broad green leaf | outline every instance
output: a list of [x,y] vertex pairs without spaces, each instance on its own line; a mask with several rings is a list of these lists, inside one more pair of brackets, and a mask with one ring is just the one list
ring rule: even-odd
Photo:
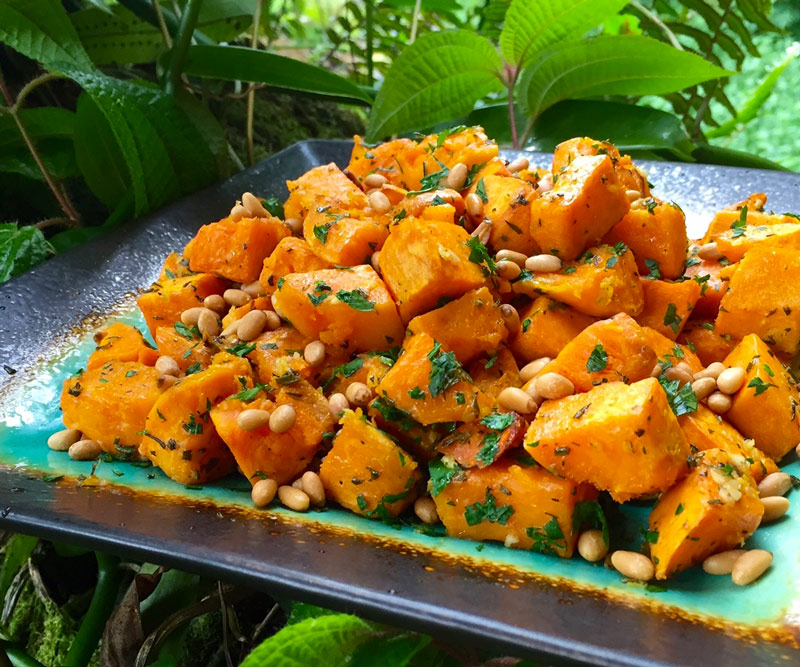
[[486,38],[465,30],[428,33],[419,38],[396,58],[386,75],[371,112],[368,135],[370,141],[396,133],[430,125],[469,113],[476,101],[488,94],[502,89],[502,62],[493,45]]
[[132,218],[134,213],[134,198],[133,191],[129,190],[126,195],[114,210],[107,220],[101,225],[75,228],[66,230],[53,236],[50,241],[57,253],[62,253],[76,246],[82,245],[94,239],[102,236],[108,232],[118,227],[124,222]]
[[479,18],[478,31],[492,40],[498,40],[502,32],[506,13],[511,3],[511,0],[488,0],[479,11]]
[[506,13],[504,26],[500,39],[500,45],[505,58],[511,65],[523,65],[548,46],[579,39],[588,31],[597,27],[628,4],[627,0],[522,0],[514,0]]
[[731,74],[698,56],[644,36],[602,36],[573,43],[562,44],[549,49],[527,65],[522,71],[517,91],[518,98],[526,115],[535,117],[558,101],[565,99],[610,95],[656,95],[674,92],[708,80]]
[[49,68],[55,63],[67,63],[76,67],[86,69],[91,68],[91,61],[83,48],[75,30],[60,0],[0,0],[0,42]]
[[184,72],[189,75],[210,78],[264,83],[274,88],[304,92],[331,97],[357,104],[370,104],[372,100],[368,93],[352,82],[327,70],[301,61],[271,53],[238,46],[201,46],[190,46]]
[[[75,122],[75,114],[69,110],[58,107],[21,108],[18,113],[21,121],[27,132],[34,140],[59,138],[72,140]],[[0,152],[10,147],[23,146],[24,142],[16,124],[11,116],[5,114],[0,116]]]
[[[72,140],[56,139],[54,140],[43,140],[35,142],[37,153],[48,172],[55,180],[62,180],[77,175],[79,172]],[[44,181],[44,175],[26,145],[14,148],[6,148],[0,152],[0,173],[15,173],[34,180]]]
[[405,667],[432,642],[432,637],[418,634],[410,634],[406,635],[396,635],[385,638],[374,639],[363,644],[357,649],[348,663],[348,667]]
[[[73,143],[73,137],[75,114],[68,110],[55,107],[41,107],[20,110],[19,118],[33,142],[48,171],[58,180],[78,174]],[[9,173],[16,173],[32,179],[43,181],[42,173],[24,141],[16,123],[10,115],[0,115],[0,172]]]
[[25,226],[20,228],[16,223],[1,223],[0,228],[0,284],[32,268],[43,261],[54,252],[53,248],[44,237],[41,231],[34,226]]
[[241,667],[299,667],[307,665],[343,665],[359,646],[373,637],[378,626],[348,614],[336,614],[307,619],[285,627],[258,646],[243,661]]
[[170,615],[195,602],[200,594],[200,576],[173,569],[163,572],[153,592],[140,602],[140,609],[142,624],[145,634],[149,634],[164,622]]
[[291,625],[308,619],[337,614],[338,612],[329,609],[306,603],[297,602],[292,605],[291,611],[286,625]]
[[233,40],[238,36],[251,29],[253,16],[257,0],[215,0],[211,2],[203,2],[198,18],[197,27],[206,35],[217,42],[228,42]]
[[772,10],[772,0],[736,0],[736,4],[740,9],[745,19],[755,24],[761,31],[772,32],[781,32],[780,28],[769,20]]
[[163,39],[157,28],[142,20],[121,5],[114,5],[112,13],[94,8],[82,10],[71,15],[71,20],[86,51],[96,65],[118,64],[138,64],[152,62],[165,48]]
[[790,171],[789,169],[773,161],[745,152],[713,145],[704,144],[699,146],[693,151],[692,155],[697,161],[702,163],[773,170]]
[[[141,19],[157,28],[159,27],[159,23],[153,7],[152,0],[118,0],[119,4],[124,6]],[[177,32],[180,20],[178,16],[163,2],[161,2],[161,12],[168,31],[174,37]],[[193,36],[196,43],[201,44],[215,44],[212,40],[198,29],[195,29]],[[269,12],[264,12],[264,16],[269,16]]]
[[[28,536],[20,534],[13,534],[5,544],[0,565],[0,601],[4,601],[9,587],[18,571],[28,560],[34,549],[38,543],[38,538]],[[0,244],[2,237],[2,227],[0,227]]]

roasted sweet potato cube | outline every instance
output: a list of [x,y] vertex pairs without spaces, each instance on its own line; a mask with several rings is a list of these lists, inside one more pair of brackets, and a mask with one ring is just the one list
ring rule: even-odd
[[489,467],[468,469],[456,474],[446,486],[439,491],[434,481],[433,496],[440,517],[449,535],[467,539],[500,541],[511,547],[568,558],[572,556],[578,536],[573,530],[573,516],[578,503],[595,500],[598,492],[591,486],[555,476],[535,465],[519,465],[511,458],[497,462]]
[[425,192],[409,193],[395,206],[395,212],[392,225],[396,224],[405,217],[414,217],[418,218],[429,217],[428,209],[444,205],[450,205],[454,210],[454,217],[464,215],[465,211],[464,199],[459,192],[451,189],[444,188]]
[[426,426],[422,425],[411,417],[410,413],[395,406],[393,402],[387,398],[380,396],[370,403],[367,410],[368,414],[375,422],[380,429],[390,434],[400,446],[412,453],[416,460],[426,462],[437,455],[436,447],[450,424]]
[[441,307],[418,316],[410,321],[407,329],[414,334],[424,332],[441,343],[444,348],[454,352],[460,363],[465,364],[481,354],[495,350],[508,337],[508,330],[500,313],[499,305],[486,287],[468,292],[463,296]]
[[[755,208],[751,199],[717,213],[709,226],[701,243],[706,243],[717,240],[717,237],[740,227],[743,222],[745,227],[769,227],[775,225],[798,224],[798,220],[790,215],[780,215],[772,213],[766,213]],[[743,215],[742,210],[746,204],[749,210]]]
[[755,333],[778,353],[794,355],[800,343],[800,250],[784,248],[768,248],[756,247],[749,251],[737,265],[731,277],[728,290],[722,299],[714,330],[721,334],[728,334],[736,338],[744,338],[747,334]]
[[715,414],[700,402],[696,411],[680,416],[679,422],[692,450],[703,451],[711,449],[721,449],[728,453],[739,468],[748,469],[751,476],[758,482],[768,474],[779,470],[774,461],[753,445],[753,441],[745,439],[739,432],[719,415]]
[[290,235],[290,230],[282,221],[270,215],[268,218],[245,218],[235,221],[228,218],[201,227],[197,234],[184,251],[193,271],[212,273],[235,282],[250,283],[258,279],[265,259],[271,254],[281,239]]
[[462,424],[452,433],[443,438],[437,448],[441,454],[453,460],[459,465],[466,468],[478,467],[483,469],[501,458],[507,451],[521,446],[529,422],[523,416],[513,413],[496,413],[489,415],[480,422]]
[[287,185],[290,195],[284,205],[285,218],[295,218],[303,220],[310,211],[327,206],[350,211],[367,209],[367,199],[365,193],[354,183],[334,164],[330,163],[313,168],[294,181],[287,181]]
[[694,318],[716,319],[721,301],[728,287],[728,280],[723,280],[721,274],[724,268],[718,261],[702,260],[696,257],[697,247],[694,247],[694,254],[688,259],[684,275],[697,281],[701,286],[701,295],[696,304],[692,314]]
[[161,326],[171,326],[180,321],[180,316],[183,311],[193,307],[202,306],[203,299],[212,294],[222,294],[227,287],[228,282],[208,273],[202,273],[194,275],[165,280],[155,283],[137,299],[137,303],[146,321],[151,334],[155,337],[155,330]]
[[408,218],[393,228],[380,254],[380,266],[383,277],[398,306],[403,321],[407,322],[414,316],[432,309],[444,298],[458,298],[467,292],[485,286],[486,280],[481,264],[469,260],[477,252],[468,244],[477,242],[464,229],[456,225],[439,222],[424,222],[416,219]]
[[585,393],[543,403],[532,422],[525,439],[525,448],[538,463],[553,473],[581,482],[588,482],[600,489],[609,491],[613,499],[620,502],[666,490],[687,472],[689,446],[663,389],[656,378],[649,378],[629,385],[619,382],[600,385]]
[[293,371],[306,379],[313,377],[313,370],[303,358],[304,347],[312,340],[293,327],[284,325],[272,331],[267,331],[262,334],[250,344],[254,347],[246,356],[253,365],[256,376],[261,383],[275,386],[276,378]]
[[380,174],[396,185],[400,185],[401,181],[395,160],[395,156],[405,148],[414,145],[413,140],[402,138],[378,144],[377,146],[368,145],[359,135],[355,135],[353,148],[347,170],[351,173],[361,182],[370,174],[375,173]]
[[286,275],[272,298],[276,309],[302,333],[312,339],[318,339],[327,345],[336,346],[348,352],[379,350],[399,345],[403,339],[404,329],[397,312],[397,308],[385,284],[371,266],[363,265],[347,269],[326,269],[307,273]]
[[173,358],[184,372],[191,368],[195,370],[204,369],[210,365],[212,357],[212,351],[205,343],[196,329],[182,326],[178,328],[165,326],[157,328],[154,336],[159,354]]
[[659,280],[641,279],[644,296],[644,307],[641,313],[636,318],[640,325],[649,327],[659,332],[670,339],[675,340],[686,324],[701,293],[701,287],[695,280],[687,280],[680,282],[670,282]]
[[650,275],[667,279],[676,279],[682,275],[688,243],[684,214],[678,206],[672,203],[658,202],[651,198],[636,201],[630,210],[609,232],[604,238],[604,242],[612,245],[622,241],[633,251],[639,271],[644,276]]
[[65,380],[61,396],[61,405],[65,427],[80,430],[84,437],[95,441],[107,452],[115,456],[134,456],[149,412],[160,396],[162,391],[158,384],[160,373],[153,368],[134,361],[111,361]]
[[606,155],[578,156],[557,174],[557,180],[553,190],[545,192],[531,201],[531,234],[542,251],[555,254],[567,261],[573,260],[586,249],[598,243],[603,236],[624,217],[630,206],[624,188],[620,186],[610,158]]
[[372,253],[381,249],[389,233],[388,226],[389,218],[384,215],[373,214],[370,210],[352,212],[331,207],[326,207],[309,211],[304,221],[303,229],[304,237],[310,249],[325,262],[341,266],[352,266],[369,263]]
[[606,141],[600,141],[587,137],[574,137],[558,144],[554,149],[551,170],[554,175],[560,173],[567,167],[579,156],[587,156],[608,155],[613,163],[621,157],[616,145]]
[[522,384],[519,375],[519,368],[513,355],[506,346],[502,345],[491,354],[482,356],[471,362],[467,368],[469,374],[478,390],[484,394],[491,402],[496,403],[499,395],[506,387],[518,387]]
[[491,408],[490,401],[469,380],[453,352],[448,352],[425,332],[406,338],[401,356],[378,385],[378,395],[390,399],[396,407],[409,413],[413,419],[423,425],[455,421],[473,421],[488,413]]
[[521,365],[542,357],[556,357],[565,346],[582,331],[596,320],[577,311],[565,304],[545,296],[539,296],[519,311],[521,326],[519,333],[511,338],[509,345]]
[[353,383],[358,382],[365,384],[371,389],[375,390],[394,362],[393,357],[372,353],[365,353],[359,355],[352,360],[331,368],[322,386],[326,394],[345,393],[348,386]]
[[679,343],[675,342],[661,333],[649,327],[642,327],[648,346],[652,348],[660,362],[668,361],[670,365],[676,365],[684,360],[689,365],[693,373],[701,371],[705,366],[691,348]]
[[[534,195],[537,196],[539,195],[540,182],[544,176],[552,176],[552,172],[547,168],[530,167],[530,168],[522,170],[516,173],[516,176],[530,184],[534,189]],[[510,173],[503,175],[511,175]]]
[[800,395],[792,378],[783,365],[764,342],[755,334],[749,334],[742,340],[724,361],[726,366],[744,368],[746,372],[745,384],[733,397],[732,406],[725,416],[745,437],[753,439],[760,450],[778,462],[800,442]]
[[758,226],[748,225],[744,227],[726,231],[715,237],[717,248],[722,255],[731,262],[737,262],[744,257],[745,253],[755,247],[768,248],[790,248],[796,250],[800,250],[800,226],[799,221],[795,220],[791,223],[781,223]]
[[594,317],[611,317],[621,311],[635,317],[644,307],[643,293],[633,254],[624,245],[614,246],[602,245],[587,251],[576,261],[553,273],[536,273],[514,283],[514,291],[534,297],[542,293],[556,300],[571,306],[580,312]]
[[764,511],[755,483],[748,473],[742,473],[728,453],[720,449],[710,449],[695,456],[695,468],[688,476],[662,495],[650,514],[649,529],[656,542],[649,544],[657,579],[665,579],[700,562],[714,553],[740,546],[757,529]]
[[516,177],[487,175],[483,179],[483,188],[475,191],[485,196],[484,215],[492,221],[492,225],[489,243],[494,250],[509,249],[531,255],[539,253],[539,246],[531,234],[530,228],[531,214],[530,202],[534,197],[534,188],[527,182]]
[[415,500],[422,477],[416,461],[390,438],[371,423],[359,409],[355,412],[346,411],[340,422],[342,427],[335,437],[330,451],[322,462],[319,473],[325,489],[327,497],[353,512],[372,518],[384,519],[397,516]]
[[589,391],[592,387],[609,382],[635,382],[650,376],[657,359],[656,353],[647,343],[645,334],[641,327],[629,316],[621,313],[610,319],[598,321],[586,328],[561,350],[556,358],[546,368],[546,372],[555,372],[571,380],[578,392]]
[[183,277],[190,275],[194,273],[189,267],[189,260],[180,253],[170,253],[167,257],[164,263],[159,277],[159,281]]
[[115,323],[102,331],[96,350],[90,356],[87,362],[87,369],[97,368],[111,361],[137,361],[146,365],[153,366],[159,354],[145,340],[140,331],[135,327],[122,323]]
[[270,255],[264,261],[262,270],[259,279],[259,283],[267,296],[271,296],[277,289],[277,282],[282,278],[291,273],[302,273],[330,268],[330,264],[316,255],[305,240],[290,236],[282,239]]
[[[482,179],[488,176],[497,176],[508,177],[512,176],[505,162],[502,158],[497,157],[491,159],[480,167],[472,180],[471,184],[464,192],[464,196],[476,192]],[[520,172],[516,175],[535,187],[535,182],[539,179],[531,178],[523,178],[523,172]]]
[[735,347],[739,341],[728,334],[719,334],[716,330],[714,322],[710,321],[693,320],[689,322],[678,338],[681,344],[688,346],[696,353],[703,366],[707,366],[714,362],[722,362]]
[[[333,431],[333,421],[327,402],[321,393],[304,380],[299,380],[279,389],[274,401],[268,399],[262,390],[252,399],[248,401],[252,394],[245,389],[219,403],[211,409],[211,418],[218,433],[232,453],[240,470],[253,485],[261,479],[271,478],[279,485],[288,484],[307,468],[318,448],[324,433]],[[293,405],[297,415],[295,425],[285,433],[273,433],[267,425],[252,431],[245,431],[238,427],[236,419],[241,412],[248,409],[264,409],[272,412],[278,405]]]
[[162,394],[150,410],[139,447],[139,453],[164,471],[166,475],[175,481],[185,484],[199,484],[211,481],[230,473],[234,468],[234,458],[218,434],[210,417],[210,410],[218,402],[243,388],[239,378],[247,379],[246,375],[236,372],[244,370],[228,364],[212,364],[209,368],[182,379]]

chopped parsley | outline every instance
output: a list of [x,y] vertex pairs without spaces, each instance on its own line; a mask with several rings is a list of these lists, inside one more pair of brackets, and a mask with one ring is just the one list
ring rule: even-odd
[[600,529],[602,532],[604,543],[608,548],[609,544],[609,529],[607,520],[600,504],[596,501],[581,501],[576,504],[573,511],[572,522],[572,535],[581,530],[586,526],[596,529]]
[[542,528],[536,527],[527,527],[526,532],[527,536],[533,540],[531,551],[547,555],[557,555],[557,549],[564,549],[566,545],[563,532],[556,518],[552,517]]
[[239,357],[244,357],[254,351],[257,345],[255,342],[247,343],[243,342],[235,345],[227,349],[229,353]]
[[329,230],[333,224],[333,222],[329,222],[321,225],[313,226],[313,234],[321,244],[325,245],[327,240]]
[[195,415],[193,413],[189,415],[189,421],[182,424],[182,428],[188,433],[194,435],[198,435],[203,434],[203,424],[195,419]]
[[497,362],[498,356],[498,352],[495,351],[489,358],[484,367],[487,370],[491,369],[495,364]]
[[476,459],[483,464],[487,466],[491,464],[495,459],[498,453],[498,446],[500,437],[498,433],[490,432],[491,433],[486,433],[483,439],[481,448],[476,455]]
[[493,413],[481,419],[481,424],[482,424],[492,429],[500,431],[506,429],[512,425],[514,421],[514,413],[509,413],[503,414],[497,413]]
[[431,495],[435,497],[439,495],[453,480],[458,475],[463,471],[455,462],[452,466],[446,465],[442,459],[433,459],[428,463],[431,486]]
[[336,293],[336,298],[341,302],[345,303],[356,311],[365,312],[369,312],[375,310],[375,304],[368,300],[366,291],[362,290],[362,288],[349,291],[341,290]]
[[526,319],[522,321],[521,325],[522,333],[526,333],[532,322],[531,318],[526,318]]
[[663,320],[663,324],[670,327],[676,335],[680,330],[680,326],[682,321],[681,317],[677,315],[675,304],[669,302]]
[[730,226],[733,231],[732,237],[737,238],[745,234],[747,223],[748,208],[746,205],[741,209],[739,219]]
[[624,242],[620,241],[613,246],[613,250],[614,254],[620,257],[626,253],[628,249],[627,245]]
[[423,390],[421,390],[419,386],[415,386],[414,388],[408,391],[408,395],[413,399],[419,400],[425,398],[425,394]]
[[188,367],[186,370],[186,374],[187,376],[201,371],[202,369],[202,365],[200,362],[196,362]]
[[658,379],[667,396],[669,404],[675,415],[679,416],[696,411],[698,406],[698,399],[688,382],[680,388],[678,379],[670,381],[663,373]]
[[758,396],[765,392],[771,387],[775,387],[776,385],[772,383],[765,382],[758,377],[754,377],[747,385],[748,388],[754,388],[755,392],[754,396]]
[[478,237],[472,237],[464,243],[470,248],[469,261],[480,265],[485,275],[493,275],[496,271],[496,263],[491,257],[485,245],[480,241]]
[[647,279],[656,280],[661,278],[660,266],[658,261],[648,258],[644,260],[649,272]]
[[473,526],[485,521],[505,526],[508,520],[514,513],[514,509],[512,505],[497,506],[495,498],[490,489],[487,488],[484,502],[477,501],[466,507],[464,515],[466,521],[469,526]]
[[193,340],[201,336],[199,329],[196,325],[189,327],[181,322],[177,322],[174,326],[175,331],[180,335],[185,338],[189,340]]
[[244,402],[252,402],[260,392],[267,389],[268,385],[258,383],[253,388],[246,388],[231,397],[235,400],[238,400]]
[[648,530],[644,530],[644,538],[647,543],[653,544],[657,543],[660,534],[656,531]]
[[675,514],[676,516],[681,514],[683,512],[684,508],[684,507],[683,503],[681,503],[676,507]]
[[431,369],[429,377],[429,392],[432,399],[442,394],[449,388],[455,385],[460,381],[463,371],[462,367],[457,360],[454,352],[446,352],[442,351],[440,343],[435,342],[431,352],[427,355],[431,363]]
[[488,196],[487,196],[483,177],[478,180],[476,187],[475,192],[484,204],[488,203]]
[[594,348],[589,357],[586,364],[586,368],[588,372],[599,372],[606,369],[608,360],[608,355],[601,344],[597,344]]

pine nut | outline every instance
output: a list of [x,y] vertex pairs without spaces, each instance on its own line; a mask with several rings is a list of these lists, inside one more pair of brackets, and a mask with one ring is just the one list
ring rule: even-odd
[[790,476],[783,472],[774,472],[765,476],[758,485],[758,490],[761,498],[784,496],[788,493],[792,486],[792,481]]
[[416,515],[423,523],[431,525],[437,523],[439,520],[438,512],[434,501],[428,496],[424,496],[417,498],[414,504],[414,511]]
[[259,409],[246,409],[239,413],[236,418],[236,423],[239,429],[246,431],[254,431],[268,425],[270,420],[270,414],[267,410]]
[[363,180],[363,184],[368,188],[379,188],[388,182],[387,181],[386,177],[380,174],[376,173],[372,173],[367,175]]
[[387,213],[392,208],[391,202],[385,194],[379,191],[375,191],[368,196],[368,204],[373,211],[379,214]]
[[554,181],[552,173],[547,173],[538,180],[537,187],[537,191],[540,193],[548,192],[554,189]]
[[180,319],[183,324],[190,327],[196,325],[198,321],[200,314],[204,309],[203,307],[192,307],[182,312]]
[[692,367],[685,361],[681,361],[674,366],[683,371],[692,377],[693,381],[694,380]]
[[515,335],[521,330],[521,323],[519,315],[516,309],[509,304],[504,304],[500,306],[500,314],[510,334]]
[[102,451],[102,449],[96,441],[88,439],[83,439],[74,443],[69,447],[68,452],[71,459],[79,461],[84,461],[96,459]]
[[596,562],[602,560],[606,556],[608,549],[604,541],[602,530],[592,529],[583,532],[579,537],[577,545],[578,551],[582,558],[590,562]]
[[379,262],[380,251],[376,251],[371,254],[370,259],[370,263],[372,267],[377,273],[381,274]]
[[656,363],[653,368],[651,372],[650,376],[656,378],[660,377],[663,372],[663,367],[661,363]]
[[744,384],[746,377],[746,370],[740,367],[731,367],[720,373],[717,379],[717,387],[722,393],[730,395],[736,393]]
[[264,507],[270,504],[274,498],[277,492],[277,483],[272,479],[260,479],[253,487],[251,493],[251,497],[255,506],[258,507]]
[[545,399],[538,391],[536,387],[536,381],[534,380],[526,384],[528,385],[523,390],[536,401],[537,405],[541,405],[541,404]]
[[302,476],[302,489],[309,498],[312,504],[316,506],[321,506],[325,504],[326,497],[324,487],[318,474],[312,471],[306,471]]
[[731,572],[733,583],[742,586],[750,584],[759,578],[771,565],[773,558],[772,553],[759,549],[754,549],[746,552],[736,561]]
[[204,307],[208,308],[220,314],[226,313],[230,309],[222,296],[217,294],[212,294],[205,298],[203,302]]
[[92,337],[95,344],[99,345],[104,337],[107,335],[107,329],[102,329],[95,332]]
[[554,272],[559,271],[562,267],[562,263],[561,259],[554,255],[550,254],[540,254],[529,257],[525,263],[525,268],[530,271],[535,272]]
[[528,257],[524,254],[516,251],[504,249],[497,252],[496,257],[496,262],[505,261],[512,261],[522,268],[523,268]]
[[315,367],[323,363],[326,357],[326,349],[324,344],[320,341],[312,341],[305,346],[303,354],[305,360],[310,366]]
[[241,289],[243,291],[247,294],[254,299],[265,294],[264,290],[259,281],[256,280],[250,283],[242,284]]
[[344,411],[350,408],[349,402],[346,396],[342,393],[337,392],[331,395],[328,399],[329,408],[333,417],[338,419]]
[[174,375],[169,375],[165,374],[160,376],[157,381],[157,387],[160,389],[165,390],[170,388],[177,382],[178,378]]
[[278,496],[282,504],[288,508],[300,512],[306,511],[310,505],[310,498],[305,492],[292,486],[281,486],[278,490]]
[[239,324],[239,320],[236,320],[229,325],[221,332],[220,336],[223,337],[235,336],[237,333]]
[[521,389],[516,387],[505,387],[498,396],[497,402],[503,409],[525,415],[529,415],[535,413],[538,408],[536,401],[531,396]]
[[723,414],[731,408],[732,402],[730,397],[718,391],[716,391],[707,397],[706,401],[708,408],[717,414]]
[[239,289],[231,289],[224,290],[223,297],[226,302],[232,306],[239,307],[244,305],[252,300],[250,296],[245,292]]
[[525,384],[534,377],[547,365],[553,360],[549,357],[542,357],[532,361],[523,367],[519,372],[521,381]]
[[260,199],[249,192],[245,192],[242,196],[242,205],[250,217],[257,218],[265,218],[269,216],[268,212],[264,207]]
[[473,219],[482,219],[484,214],[484,204],[480,196],[475,193],[469,193],[464,200],[465,206],[468,213]]
[[710,377],[703,377],[705,378],[696,379],[691,385],[692,390],[699,400],[705,399],[713,393],[717,388],[716,381]]
[[233,206],[228,216],[232,221],[237,222],[243,218],[247,217],[248,213],[244,206],[239,203]]
[[487,245],[491,236],[492,224],[491,220],[485,219],[479,223],[475,229],[471,232],[471,236],[477,238],[483,245]]
[[528,169],[529,165],[529,160],[525,157],[518,157],[508,164],[507,168],[513,173]]
[[626,190],[626,195],[630,204],[637,200],[642,198],[642,193],[637,190]]
[[675,367],[671,367],[664,370],[664,375],[671,381],[677,380],[680,386],[691,383],[693,378],[691,374],[686,372],[682,369]]
[[560,399],[575,393],[575,389],[573,383],[565,377],[555,372],[548,372],[535,379],[536,390],[540,395],[547,399]]
[[296,489],[302,490],[302,478],[297,478],[292,482],[291,486]]
[[713,362],[706,368],[696,373],[695,374],[695,379],[712,378],[716,380],[719,376],[726,368],[722,362]]
[[65,429],[52,434],[48,439],[47,442],[49,448],[54,451],[68,451],[72,445],[81,440],[82,435],[80,431],[76,429]]
[[271,431],[275,433],[283,433],[291,429],[294,425],[296,421],[296,411],[294,407],[285,403],[275,409],[269,419],[269,426]]
[[795,449],[796,453],[796,454],[800,459],[800,444],[798,444]]
[[700,246],[696,254],[700,259],[714,261],[721,259],[724,255],[719,251],[715,242],[713,242]]
[[178,376],[180,374],[181,370],[177,362],[171,356],[160,356],[153,367],[161,374]]
[[252,310],[244,315],[239,321],[237,332],[237,336],[241,341],[248,342],[255,340],[263,331],[267,323],[268,316],[265,311],[259,310]]
[[303,231],[303,221],[298,218],[288,218],[284,220],[284,224],[291,230],[292,234],[297,235],[301,235]]
[[468,173],[468,167],[463,163],[458,163],[452,167],[449,172],[446,179],[446,184],[449,189],[456,190],[461,190],[463,187],[466,181]]
[[267,317],[266,322],[265,329],[268,331],[273,331],[277,329],[281,326],[281,320],[277,313],[272,311],[263,311]]
[[653,564],[650,559],[642,554],[634,552],[618,550],[611,554],[611,562],[615,569],[627,578],[642,581],[648,581],[652,579],[655,573]]
[[772,522],[784,516],[790,507],[790,501],[786,498],[782,496],[771,496],[760,499],[764,507],[764,513],[761,520],[761,524]]
[[510,281],[516,279],[521,274],[521,268],[517,263],[507,260],[502,260],[496,263],[496,270],[499,277]]
[[212,338],[220,334],[220,321],[218,315],[213,311],[203,308],[198,318],[197,325],[200,332],[203,336]]
[[359,382],[353,382],[346,388],[345,395],[349,403],[358,406],[363,406],[368,404],[372,398],[372,392],[366,384]]
[[707,574],[714,575],[726,575],[731,573],[736,562],[745,552],[745,550],[739,549],[734,549],[717,553],[710,556],[705,559],[702,564],[702,568]]

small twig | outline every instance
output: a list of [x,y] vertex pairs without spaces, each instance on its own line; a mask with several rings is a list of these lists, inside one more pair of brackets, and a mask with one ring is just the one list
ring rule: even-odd
[[165,85],[166,92],[174,95],[180,84],[182,74],[198,17],[202,0],[188,0],[182,15],[175,43],[167,69]]
[[159,0],[152,0],[152,4],[157,21],[159,29],[162,35],[163,40],[167,49],[172,49],[172,40],[167,27],[160,5]]
[[373,50],[374,30],[374,11],[373,0],[365,0],[365,25],[366,53],[368,84],[371,87],[374,83],[374,64],[373,60],[374,56]]
[[660,18],[660,17],[649,9],[642,5],[636,0],[629,0],[629,4],[638,11],[659,28],[659,29],[669,41],[673,47],[679,50],[684,50],[677,37],[670,29]]
[[[254,164],[254,116],[255,90],[252,84],[248,87],[247,95],[246,114],[246,155],[249,167]],[[251,48],[256,50],[257,46],[260,20],[262,10],[263,0],[257,0],[253,17],[253,27],[251,41]]]
[[276,603],[270,610],[265,617],[254,630],[251,642],[252,645],[255,646],[259,638],[280,608],[280,605]]
[[413,44],[416,38],[417,34],[419,17],[421,9],[421,0],[416,0],[415,3],[412,15],[412,19],[408,44]]
[[56,217],[42,220],[33,225],[40,230],[55,226],[61,225],[73,228],[78,227],[75,221],[65,217]]
[[28,95],[41,85],[50,81],[67,78],[62,75],[55,73],[45,73],[29,81],[20,91],[17,95],[14,107],[17,109],[21,108]]
[[227,607],[224,596],[222,587],[222,583],[218,580],[218,593],[221,610],[221,616],[223,640],[223,649],[227,665],[227,667],[234,667],[229,648],[228,629]]

